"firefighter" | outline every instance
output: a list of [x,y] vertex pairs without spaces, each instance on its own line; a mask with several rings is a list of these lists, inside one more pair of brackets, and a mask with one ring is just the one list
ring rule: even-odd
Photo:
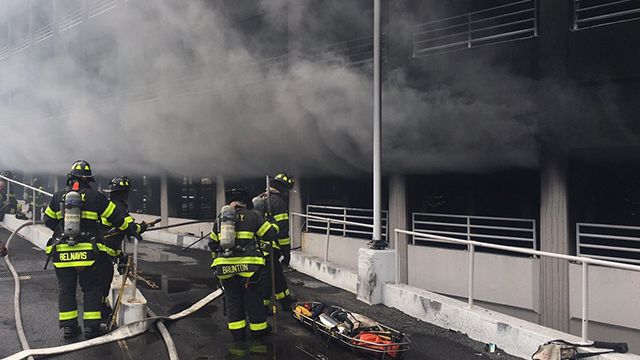
[[67,176],[67,187],[55,193],[45,211],[45,225],[53,231],[53,236],[47,244],[46,253],[53,262],[59,286],[59,324],[65,338],[75,338],[81,331],[78,325],[78,308],[76,298],[76,288],[79,283],[83,293],[83,318],[86,339],[100,335],[102,283],[103,276],[99,273],[100,269],[95,265],[105,253],[112,255],[116,252],[104,245],[101,235],[101,218],[131,235],[140,238],[135,223],[127,221],[125,212],[102,194],[90,187],[90,183],[94,181],[90,165],[84,159],[75,162]]
[[[293,188],[294,180],[292,177],[284,173],[280,173],[271,179],[270,184],[270,189],[253,200],[255,205],[258,210],[263,209],[265,212],[265,217],[277,225],[278,231],[278,240],[273,248],[275,260],[273,264],[273,268],[275,280],[275,297],[284,311],[290,311],[294,300],[291,295],[283,271],[282,265],[289,267],[291,244],[289,233],[289,221],[287,192]],[[265,282],[264,303],[267,313],[271,312],[270,308],[271,302],[271,281]],[[271,271],[270,265],[271,265],[270,259],[269,248],[265,248],[266,266],[266,271]],[[283,259],[281,264],[279,260],[282,254]]]
[[289,217],[288,194],[293,188],[295,181],[293,177],[285,173],[278,173],[273,179],[270,184],[272,188],[269,195],[270,203],[268,208],[270,208],[274,219],[277,223],[280,229],[278,236],[278,241],[282,258],[281,264],[285,267],[289,267],[290,263],[291,241],[289,231]]
[[270,277],[264,270],[265,262],[259,241],[265,241],[271,243],[277,241],[277,230],[275,226],[266,220],[256,212],[247,209],[250,200],[248,192],[243,189],[234,189],[226,192],[227,205],[223,207],[214,224],[210,236],[209,246],[212,252],[213,261],[211,265],[220,281],[224,290],[227,301],[228,327],[235,342],[244,339],[247,325],[246,314],[248,314],[249,322],[248,326],[252,336],[258,338],[268,334],[271,330],[262,307],[262,283]]
[[[113,225],[106,219],[102,218],[101,221],[107,231],[111,230],[109,236],[104,238],[104,243],[106,247],[114,251],[101,257],[97,265],[99,269],[99,273],[103,276],[102,307],[102,321],[107,320],[111,315],[112,310],[107,300],[108,295],[110,290],[114,272],[113,264],[117,262],[119,271],[122,272],[126,266],[128,260],[126,255],[122,253],[122,242],[125,238],[125,234],[122,230],[129,226],[129,224],[134,222],[128,211],[128,198],[130,190],[130,178],[123,176],[119,176],[112,179],[109,184],[109,188],[104,192],[108,193],[109,200],[116,204],[124,213],[125,219],[124,224],[113,233]],[[144,221],[135,225],[136,231],[139,235],[146,231],[148,226]]]

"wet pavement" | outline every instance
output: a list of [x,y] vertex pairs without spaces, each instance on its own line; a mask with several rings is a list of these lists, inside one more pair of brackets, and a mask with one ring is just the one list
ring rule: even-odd
[[[222,301],[219,299],[187,318],[167,325],[182,359],[365,359],[362,355],[352,353],[338,344],[330,342],[304,327],[288,314],[281,311],[277,315],[278,335],[271,335],[261,341],[250,340],[237,344],[233,343],[226,327]],[[291,283],[291,291],[300,300],[322,301],[361,313],[408,334],[412,342],[411,349],[405,359],[451,360],[482,359],[516,359],[502,353],[487,353],[484,345],[473,341],[462,334],[436,327],[384,306],[368,306],[356,300],[353,294],[333,287],[297,272],[288,272],[287,276]],[[139,280],[138,285],[147,299],[149,307],[159,315],[168,315],[186,308],[217,287],[209,268],[210,258],[208,253],[200,250],[187,250],[151,243],[142,243],[140,249],[140,267],[144,276],[158,285],[159,289],[152,289]],[[23,321],[31,347],[55,346],[63,343],[57,324],[57,283],[53,269],[42,271],[45,258],[43,252],[21,238],[11,244],[12,263],[23,277],[22,286]],[[168,359],[162,339],[154,330],[135,338],[52,358],[61,359]],[[14,353],[20,350],[13,317],[13,280],[3,263],[0,267],[0,300],[5,311],[0,312],[0,337],[3,345],[0,349],[0,358]],[[5,240],[10,233],[1,229],[0,239]]]

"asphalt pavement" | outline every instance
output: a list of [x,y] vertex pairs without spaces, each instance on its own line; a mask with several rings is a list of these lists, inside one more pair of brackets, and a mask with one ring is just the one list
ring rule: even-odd
[[[338,344],[328,341],[293,319],[289,313],[280,311],[276,317],[278,332],[258,341],[249,339],[242,343],[233,343],[227,330],[222,301],[219,299],[187,318],[167,325],[182,359],[364,359],[362,355],[353,353]],[[473,341],[463,334],[436,327],[406,315],[397,310],[380,305],[368,306],[356,300],[353,294],[331,286],[292,270],[287,274],[292,292],[299,300],[324,302],[366,315],[407,334],[413,343],[405,359],[449,360],[486,359],[517,359],[500,352],[488,353],[484,344]],[[139,250],[141,275],[159,286],[156,290],[139,281],[138,285],[147,299],[149,307],[159,315],[168,315],[186,308],[206,295],[217,287],[209,266],[211,261],[208,252],[190,249],[185,252],[175,247],[143,242]],[[21,238],[15,238],[10,247],[11,259],[22,279],[22,318],[31,348],[60,345],[64,343],[57,325],[57,282],[53,269],[41,270],[45,260],[44,253]],[[168,359],[162,339],[154,329],[135,338],[50,358],[62,359]],[[0,263],[0,298],[4,311],[0,312],[0,336],[3,345],[0,349],[0,358],[20,351],[13,315],[13,280],[5,265]],[[0,229],[0,238],[5,242],[10,233]]]

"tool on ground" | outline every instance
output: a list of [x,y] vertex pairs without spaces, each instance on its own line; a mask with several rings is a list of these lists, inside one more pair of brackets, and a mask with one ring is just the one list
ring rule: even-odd
[[[275,276],[274,261],[275,263],[274,254],[274,249],[273,244],[270,244],[271,247],[269,255],[270,266],[271,286],[271,296],[270,303],[272,311],[273,317],[273,330],[274,334],[278,335],[277,318],[277,314],[275,288]],[[267,174],[266,179],[267,213],[271,215],[270,189],[270,179]]]
[[[581,344],[571,343],[561,339],[556,339],[539,346],[536,352],[532,355],[532,359],[537,360],[567,360],[587,358],[610,353],[624,353],[628,352],[628,347],[627,343],[619,343],[595,341],[591,344]],[[590,348],[611,349],[611,350],[591,352],[580,352],[580,348]]]
[[327,356],[323,354],[318,352],[314,352],[314,350],[304,345],[300,344],[296,346],[296,348],[313,359],[318,360],[330,360]]

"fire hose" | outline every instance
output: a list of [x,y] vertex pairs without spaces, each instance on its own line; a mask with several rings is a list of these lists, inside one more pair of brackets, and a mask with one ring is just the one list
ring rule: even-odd
[[[130,338],[146,332],[151,325],[156,324],[164,340],[171,359],[177,359],[177,353],[174,345],[163,322],[168,321],[175,321],[191,315],[211,302],[223,295],[223,289],[217,289],[188,308],[175,314],[168,316],[156,316],[152,311],[148,309],[148,313],[151,317],[125,325],[105,335],[91,339],[71,344],[61,346],[35,349],[31,349],[27,340],[21,318],[20,299],[21,290],[19,277],[17,272],[10,261],[10,255],[6,255],[5,261],[14,279],[14,312],[17,332],[23,350],[1,360],[16,360],[28,358],[32,359],[32,356],[42,356],[66,353]],[[19,231],[25,227],[34,223],[27,223],[20,226],[11,234],[6,243],[8,249],[12,239]]]
[[[189,225],[208,222],[212,222],[212,220],[193,220],[195,221],[191,221],[180,223],[157,227],[153,226],[151,226],[145,231],[147,232],[161,230],[169,229],[171,228]],[[109,232],[103,237],[106,238],[110,238],[114,236],[118,235],[123,232],[121,231],[117,231],[113,232]],[[157,219],[157,220],[153,222],[148,224],[148,225],[152,225],[158,222],[161,219]]]

